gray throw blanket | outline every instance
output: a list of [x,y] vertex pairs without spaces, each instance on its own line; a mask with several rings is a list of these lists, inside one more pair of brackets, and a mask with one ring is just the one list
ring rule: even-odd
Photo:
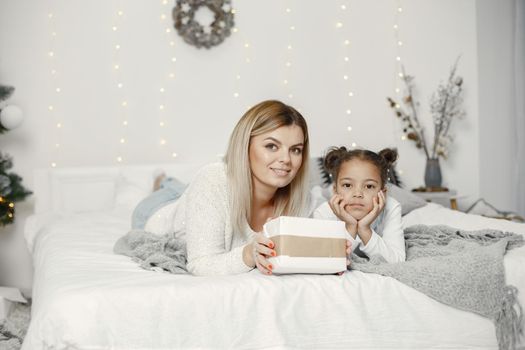
[[149,270],[161,270],[176,274],[180,274],[187,273],[186,266],[186,247],[184,241],[174,238],[172,234],[157,235],[141,230],[136,229],[129,232],[115,243],[114,248],[115,253],[132,257],[133,260],[139,263],[142,268]]
[[476,313],[492,320],[495,325],[498,344],[500,349],[514,349],[522,331],[522,310],[517,298],[518,291],[514,286],[506,286],[503,259],[506,250],[521,246],[525,243],[521,235],[492,230],[464,231],[445,226],[414,225],[404,230],[407,257],[405,262],[389,264],[381,257],[375,257],[369,260],[353,255],[351,268],[359,271],[379,274],[392,277],[440,302],[459,309]]

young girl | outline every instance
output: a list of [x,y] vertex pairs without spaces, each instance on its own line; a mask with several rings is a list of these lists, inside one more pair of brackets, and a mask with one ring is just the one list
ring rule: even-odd
[[331,199],[316,209],[313,216],[320,219],[338,219],[344,221],[352,243],[352,250],[357,254],[369,257],[380,256],[390,263],[405,261],[405,248],[401,217],[401,204],[394,199],[386,195],[386,183],[389,169],[391,165],[397,158],[397,151],[390,149],[385,149],[377,153],[367,150],[348,150],[344,147],[331,149],[324,158],[324,166],[332,176],[334,194]]

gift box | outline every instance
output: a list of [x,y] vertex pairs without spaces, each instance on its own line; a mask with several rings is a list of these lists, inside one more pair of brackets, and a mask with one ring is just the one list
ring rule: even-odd
[[277,274],[298,273],[329,274],[346,271],[346,241],[347,233],[344,222],[340,221],[281,216],[268,222],[264,226],[264,234],[272,240],[275,245],[276,257],[271,257],[267,260],[273,265],[272,272]]

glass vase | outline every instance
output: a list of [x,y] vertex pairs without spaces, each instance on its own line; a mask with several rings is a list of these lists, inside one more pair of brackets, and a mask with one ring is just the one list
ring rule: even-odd
[[439,158],[431,158],[427,159],[424,176],[425,184],[426,188],[431,188],[442,187],[442,178],[439,160]]

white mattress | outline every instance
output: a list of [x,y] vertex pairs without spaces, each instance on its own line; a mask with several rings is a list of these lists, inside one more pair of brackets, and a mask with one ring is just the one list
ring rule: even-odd
[[[224,348],[294,348],[417,349],[429,348],[442,349],[497,349],[494,324],[486,318],[444,305],[390,278],[353,271],[341,275],[303,275],[263,276],[255,270],[247,274],[217,277],[200,277],[144,271],[127,257],[113,254],[112,247],[117,238],[127,232],[129,224],[125,216],[91,213],[72,215],[52,221],[39,231],[37,224],[44,218],[36,216],[30,219],[26,237],[30,243],[34,240],[34,260],[35,272],[32,321],[22,349],[123,349]],[[432,204],[409,213],[404,220],[406,226],[418,223],[432,224],[443,223],[459,228],[472,229],[491,227],[525,234],[525,225],[460,213]],[[505,264],[508,282],[519,287],[521,304],[525,306],[525,246],[507,253]]]

